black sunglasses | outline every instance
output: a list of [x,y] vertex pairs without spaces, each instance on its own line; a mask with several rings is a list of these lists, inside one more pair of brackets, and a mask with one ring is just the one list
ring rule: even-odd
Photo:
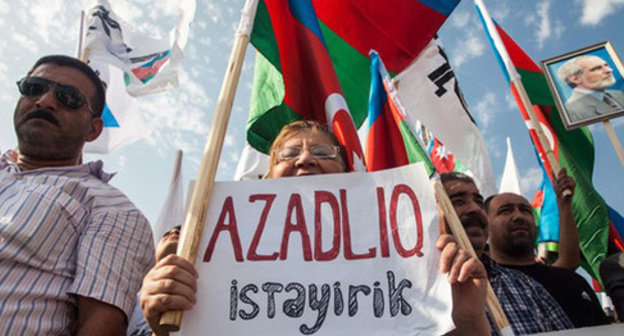
[[[54,86],[54,94],[57,100],[63,105],[71,109],[78,109],[86,104],[86,99],[84,95],[80,93],[78,89],[72,86],[62,84],[40,77],[25,77],[16,82],[20,93],[24,96],[29,97],[37,97],[42,95],[48,91],[53,84]],[[88,105],[86,106],[90,113],[94,114]]]

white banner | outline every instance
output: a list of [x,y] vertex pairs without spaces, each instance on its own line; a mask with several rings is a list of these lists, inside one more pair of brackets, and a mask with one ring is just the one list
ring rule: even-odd
[[124,70],[126,78],[126,86],[129,93],[134,96],[161,92],[176,87],[178,83],[178,74],[180,70],[183,58],[183,50],[187,40],[191,23],[195,10],[195,0],[178,0],[179,10],[179,19],[175,28],[169,32],[169,36],[164,38],[154,38],[134,29],[113,11],[107,0],[97,0],[87,12],[87,30],[84,48],[87,52],[90,59],[105,62]]
[[100,78],[106,85],[106,105],[102,114],[102,118],[104,122],[104,127],[102,133],[95,141],[85,143],[84,151],[88,153],[97,153],[104,154],[109,153],[136,141],[148,137],[151,133],[151,131],[145,122],[137,104],[136,99],[128,94],[125,88],[123,71],[109,64],[92,60],[89,60],[88,64],[97,73]]
[[438,271],[438,253],[435,244],[440,232],[432,186],[421,163],[394,169],[372,173],[352,173],[238,182],[217,182],[214,186],[196,264],[199,274],[197,303],[194,309],[185,313],[181,333],[185,335],[424,335],[442,334],[452,329],[450,288],[445,276]]
[[443,52],[434,38],[408,68],[394,78],[395,84],[398,89],[398,95],[407,113],[405,120],[412,130],[416,129],[417,120],[421,121],[435,136],[470,172],[484,196],[493,195],[496,191],[491,163],[485,142],[477,127],[472,121],[464,102],[456,78]]

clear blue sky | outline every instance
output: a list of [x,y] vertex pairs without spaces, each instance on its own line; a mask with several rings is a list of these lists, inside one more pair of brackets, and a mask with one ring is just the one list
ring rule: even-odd
[[[107,171],[118,171],[112,183],[126,193],[145,213],[152,222],[156,220],[167,191],[171,169],[176,150],[180,147],[185,152],[183,173],[186,181],[196,177],[220,85],[229,55],[243,0],[198,0],[195,19],[186,50],[186,56],[180,88],[165,93],[139,98],[139,106],[153,133],[149,137],[108,155],[87,155],[87,159],[102,159]],[[525,195],[531,198],[540,181],[541,176],[526,129],[478,20],[472,0],[463,0],[440,31],[440,38],[453,66],[470,109],[476,119],[488,145],[497,181],[502,173],[506,151],[505,138],[511,137]],[[611,40],[619,54],[624,54],[624,0],[486,0],[490,13],[536,62],[605,40]],[[16,147],[12,121],[13,111],[18,95],[14,82],[22,77],[39,56],[52,53],[76,54],[80,10],[87,1],[53,0],[0,0],[0,54],[3,60],[0,64],[0,102],[6,107],[0,111],[0,149]],[[244,128],[247,115],[253,69],[253,50],[249,47],[218,171],[218,180],[232,180],[239,155],[245,142]],[[624,214],[624,170],[619,162],[601,124],[590,127],[596,143],[595,187],[613,207]],[[110,0],[114,11],[144,33],[165,35],[175,24],[174,1]],[[620,137],[624,129],[622,119],[611,121]]]

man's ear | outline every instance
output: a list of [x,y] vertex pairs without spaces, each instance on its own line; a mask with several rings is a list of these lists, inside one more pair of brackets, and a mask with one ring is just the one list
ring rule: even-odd
[[103,120],[100,118],[93,118],[91,121],[91,127],[92,127],[91,131],[85,138],[86,141],[89,142],[93,141],[98,138],[101,133],[103,129]]
[[573,75],[568,78],[568,80],[572,83],[573,83],[577,86],[581,84],[582,82],[582,80],[581,75]]

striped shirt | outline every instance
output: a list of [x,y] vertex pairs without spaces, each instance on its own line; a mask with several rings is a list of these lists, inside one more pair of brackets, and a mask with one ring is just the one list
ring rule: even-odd
[[102,172],[102,161],[77,166],[45,168],[21,172],[7,151],[0,159],[0,332],[4,335],[37,335],[68,334],[75,332],[77,314],[76,295],[95,299],[117,307],[128,316],[132,313],[143,276],[154,263],[154,248],[151,230],[146,217],[118,190],[107,183],[112,176]]
[[[522,335],[561,330],[574,328],[568,317],[556,301],[541,284],[520,271],[506,268],[499,265],[484,253],[480,258],[485,267],[494,292],[506,316],[515,335]],[[489,313],[487,313],[493,335],[499,335]]]

